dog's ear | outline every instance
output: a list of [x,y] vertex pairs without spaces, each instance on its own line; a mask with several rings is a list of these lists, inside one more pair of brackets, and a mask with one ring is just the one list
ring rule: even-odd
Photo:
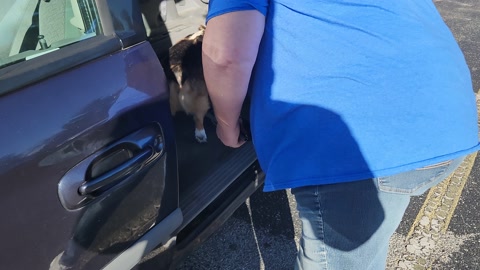
[[195,45],[195,44],[203,42],[203,38],[205,31],[206,27],[202,25],[201,24],[198,31],[188,37],[188,39],[194,41],[191,43]]
[[203,37],[205,33],[206,29],[206,26],[204,25],[200,25],[199,30],[199,31],[201,34],[199,35],[200,41],[201,42],[203,42]]
[[193,44],[202,43],[203,41],[203,36],[204,38],[203,32],[202,34],[198,36],[193,40]]

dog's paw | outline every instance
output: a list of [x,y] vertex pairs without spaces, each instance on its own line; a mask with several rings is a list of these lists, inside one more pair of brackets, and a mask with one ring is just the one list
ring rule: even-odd
[[200,143],[206,143],[207,141],[207,136],[205,130],[206,129],[200,129],[202,130],[195,129],[195,136],[196,140]]

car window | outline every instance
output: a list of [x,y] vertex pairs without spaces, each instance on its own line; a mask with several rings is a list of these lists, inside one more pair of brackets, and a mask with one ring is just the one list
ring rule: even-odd
[[96,7],[93,0],[2,0],[2,7],[0,10],[0,32],[3,36],[0,40],[0,68],[19,62],[28,60],[53,51],[59,50],[66,46],[92,37],[101,34],[101,28],[97,13]]

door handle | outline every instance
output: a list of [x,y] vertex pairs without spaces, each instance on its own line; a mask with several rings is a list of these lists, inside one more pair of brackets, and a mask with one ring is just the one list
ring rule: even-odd
[[141,151],[141,152],[118,166],[103,174],[98,177],[88,181],[82,184],[78,189],[79,194],[83,196],[90,194],[98,190],[108,186],[113,185],[118,182],[141,169],[152,155],[153,155],[153,151],[151,147],[146,147],[148,148]]
[[153,164],[158,162],[166,156],[163,133],[161,127],[155,123],[139,130],[102,148],[81,161],[68,171],[65,174],[59,182],[58,187],[58,194],[61,204],[68,210],[75,210],[83,207],[91,202],[107,195],[119,188],[123,185],[142,178],[134,176]]

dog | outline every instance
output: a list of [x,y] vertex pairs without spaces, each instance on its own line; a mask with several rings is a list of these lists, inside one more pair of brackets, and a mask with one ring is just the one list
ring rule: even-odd
[[169,83],[170,95],[170,108],[173,116],[179,111],[183,111],[193,116],[195,127],[195,137],[198,142],[203,143],[207,142],[207,137],[204,126],[204,118],[210,108],[210,102],[203,73],[202,60],[202,43],[205,30],[205,26],[200,26],[198,32],[192,34],[179,41],[169,49],[169,66],[174,75],[174,79],[171,79]]

